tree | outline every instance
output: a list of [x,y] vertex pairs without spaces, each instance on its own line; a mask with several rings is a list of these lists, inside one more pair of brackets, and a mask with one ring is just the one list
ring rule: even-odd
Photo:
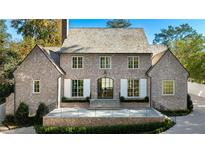
[[198,34],[192,27],[187,24],[183,24],[181,25],[176,27],[170,26],[169,25],[167,29],[162,29],[160,33],[156,34],[155,33],[155,37],[153,41],[154,44],[163,44],[167,45],[180,61],[185,68],[187,69],[190,74],[190,78],[191,78],[198,82],[201,82],[205,80],[205,52],[205,39],[203,35],[202,34]]
[[107,27],[112,28],[127,28],[131,26],[131,22],[130,24],[129,20],[119,19],[113,19],[115,20],[111,20],[107,21]]
[[175,41],[174,45],[172,49],[172,50],[178,58],[183,65],[188,71],[190,74],[190,78],[195,79],[195,81],[200,82],[204,80],[205,78],[205,58],[204,45],[205,41],[203,36],[199,35],[198,37],[193,37],[185,40],[181,40]]
[[17,20],[12,20],[12,27],[13,27],[18,30],[17,31],[18,34],[22,34],[24,38],[28,38],[32,39],[38,43],[39,44],[45,46],[59,46],[61,43],[60,32],[60,28],[61,20],[48,19],[42,20],[44,19],[19,19]]
[[187,24],[183,24],[175,27],[171,26],[170,27],[169,25],[167,29],[161,29],[161,32],[156,34],[155,33],[155,37],[153,41],[153,44],[162,44],[170,46],[172,45],[170,44],[177,40],[183,40],[195,35],[197,35],[197,33],[192,27]]
[[1,84],[4,80],[4,69],[3,71],[4,67],[5,59],[4,60],[5,53],[8,49],[9,42],[10,36],[6,31],[7,29],[5,22],[5,20],[0,20],[0,82]]

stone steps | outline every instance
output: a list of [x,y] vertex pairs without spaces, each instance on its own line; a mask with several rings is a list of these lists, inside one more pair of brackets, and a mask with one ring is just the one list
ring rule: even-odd
[[90,102],[90,108],[102,108],[104,109],[107,108],[105,109],[110,108],[120,108],[120,103],[119,99],[91,99]]

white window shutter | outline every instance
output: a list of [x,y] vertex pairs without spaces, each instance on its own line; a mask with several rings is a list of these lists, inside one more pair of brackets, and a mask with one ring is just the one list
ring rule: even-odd
[[71,79],[64,79],[64,97],[70,98],[71,96],[72,88],[71,84],[72,86]]
[[83,88],[83,96],[86,97],[90,97],[90,79],[84,79]]
[[121,79],[120,91],[120,95],[126,98],[127,98],[128,85],[127,87],[128,84],[127,81],[128,83],[127,79]]
[[147,79],[140,79],[140,97],[146,97],[147,95]]

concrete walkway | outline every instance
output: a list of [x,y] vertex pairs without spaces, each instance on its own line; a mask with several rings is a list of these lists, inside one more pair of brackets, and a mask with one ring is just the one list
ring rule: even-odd
[[6,131],[0,132],[0,134],[36,134],[34,127],[33,126],[31,127],[26,127],[14,129]]
[[191,95],[192,99],[192,100],[194,103],[194,111],[190,114],[186,116],[177,117],[176,120],[176,125],[165,132],[163,133],[172,134],[205,134],[205,99],[204,97],[200,97],[195,95]]

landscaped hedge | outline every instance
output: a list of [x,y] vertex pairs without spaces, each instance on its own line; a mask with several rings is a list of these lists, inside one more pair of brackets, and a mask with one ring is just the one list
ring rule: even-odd
[[143,98],[139,99],[141,98],[126,98],[122,96],[120,98],[120,102],[149,102],[149,97],[147,96]]
[[187,106],[188,110],[192,111],[193,109],[193,103],[191,99],[191,97],[188,93],[187,98]]
[[190,113],[192,112],[189,110],[181,110],[173,111],[159,110],[161,113],[167,116],[184,116],[189,114]]
[[122,125],[104,126],[93,126],[87,127],[65,127],[67,126],[62,127],[58,127],[40,126],[35,126],[36,132],[40,134],[132,134],[155,133],[159,133],[164,131],[168,129],[174,125],[174,121],[173,123],[170,119],[165,119],[165,121],[164,122],[160,122],[143,124]]
[[48,108],[44,103],[40,103],[36,112],[36,114],[34,118],[35,120],[35,124],[42,124],[43,122],[43,116],[45,116],[48,112],[49,114],[49,109]]
[[74,103],[79,102],[89,102],[90,98],[91,97],[81,98],[70,98],[62,97],[62,102]]
[[15,114],[15,119],[17,123],[17,124],[21,125],[25,125],[28,124],[29,120],[29,109],[28,105],[23,102],[21,102],[20,105],[19,105],[17,110]]

